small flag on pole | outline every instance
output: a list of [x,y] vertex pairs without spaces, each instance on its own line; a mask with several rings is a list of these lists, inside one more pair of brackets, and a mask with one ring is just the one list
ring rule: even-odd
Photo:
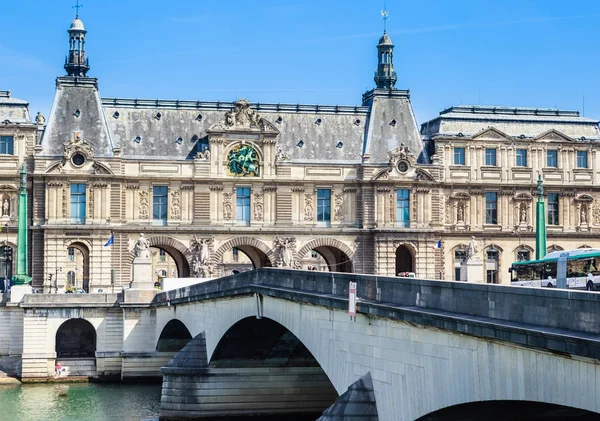
[[111,233],[111,235],[107,242],[103,245],[106,247],[107,246],[113,245],[114,241],[114,234]]
[[442,247],[442,241],[440,240],[438,241],[434,244],[433,249],[441,249]]

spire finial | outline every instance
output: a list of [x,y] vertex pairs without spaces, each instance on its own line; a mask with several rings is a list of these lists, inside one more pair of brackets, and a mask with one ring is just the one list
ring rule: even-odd
[[384,7],[382,11],[381,10],[381,15],[384,22],[384,33],[388,32],[387,31],[387,21],[389,18],[389,13],[388,13],[386,5],[387,1],[385,0],[384,1]]
[[71,7],[76,9],[76,19],[78,18],[79,10],[79,9],[83,7],[84,6],[79,4],[79,0],[76,0],[76,5]]

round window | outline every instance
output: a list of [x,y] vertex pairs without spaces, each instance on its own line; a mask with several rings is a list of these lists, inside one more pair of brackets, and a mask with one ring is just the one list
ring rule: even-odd
[[80,153],[76,153],[72,156],[71,160],[74,166],[79,166],[83,165],[85,161],[85,156]]
[[404,161],[400,161],[399,163],[398,161],[397,167],[399,172],[404,173],[408,171],[408,163]]

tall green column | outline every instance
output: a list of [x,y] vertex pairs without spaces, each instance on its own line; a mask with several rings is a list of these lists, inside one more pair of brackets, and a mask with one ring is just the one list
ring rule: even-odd
[[536,221],[536,242],[535,255],[536,260],[542,259],[546,254],[546,219],[545,204],[543,196],[543,182],[542,177],[543,176],[539,175],[537,185],[538,200],[536,206],[536,212],[537,216]]
[[16,285],[21,285],[29,283],[31,281],[31,277],[27,275],[28,261],[27,257],[28,245],[28,230],[27,211],[28,207],[27,202],[27,174],[25,168],[25,164],[22,165],[20,173],[20,190],[18,206],[18,224],[17,247],[17,261],[16,276],[13,283]]

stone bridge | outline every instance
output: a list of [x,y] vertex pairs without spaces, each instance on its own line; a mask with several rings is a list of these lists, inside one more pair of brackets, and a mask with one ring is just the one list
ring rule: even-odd
[[[103,305],[49,307],[47,295],[29,295],[21,305],[25,310],[23,324],[23,378],[43,377],[45,368],[53,366],[60,327],[70,320],[88,319],[94,328],[96,347],[94,363],[97,377],[112,375],[125,379],[156,376],[161,365],[163,377],[161,419],[181,419],[224,415],[263,414],[313,414],[327,421],[340,414],[361,415],[364,420],[518,419],[531,413],[538,419],[596,419],[600,410],[600,340],[600,294],[554,289],[534,289],[506,286],[275,269],[262,269],[159,294],[147,304],[107,295]],[[349,281],[358,283],[359,311],[354,319],[347,314]],[[37,337],[37,352],[29,345]]]

